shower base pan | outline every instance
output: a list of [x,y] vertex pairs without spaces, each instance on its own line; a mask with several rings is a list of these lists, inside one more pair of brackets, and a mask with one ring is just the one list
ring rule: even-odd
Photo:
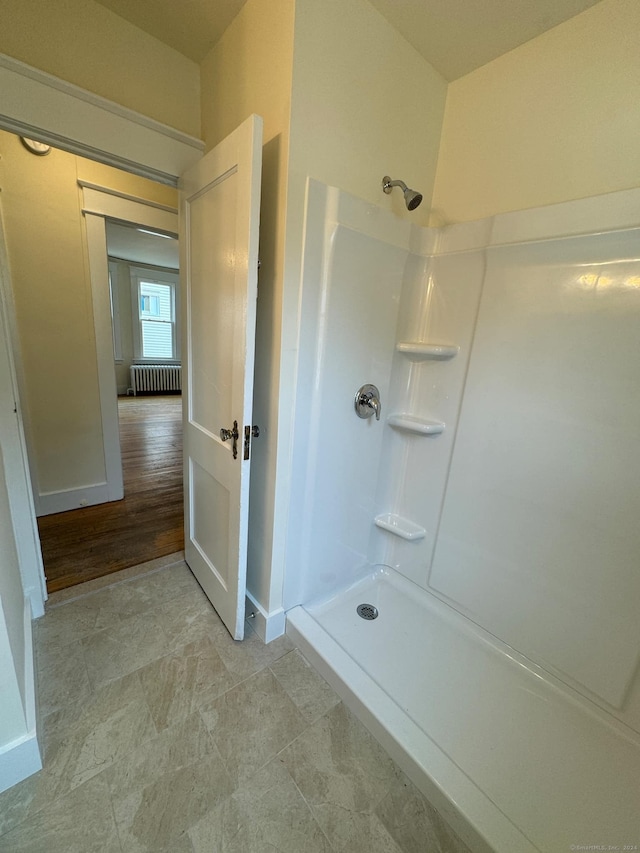
[[[287,613],[287,633],[475,853],[565,853],[571,849],[640,850],[639,784],[640,776],[640,739],[634,732],[470,622],[441,601],[390,570],[380,569],[331,601],[294,608]],[[363,602],[378,608],[378,618],[364,621],[355,610]]]

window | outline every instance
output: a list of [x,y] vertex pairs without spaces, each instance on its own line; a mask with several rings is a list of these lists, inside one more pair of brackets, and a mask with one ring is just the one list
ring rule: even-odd
[[134,339],[134,355],[136,360],[160,362],[167,361],[180,361],[179,327],[177,321],[178,303],[178,275],[169,271],[147,270],[139,268],[131,268]]
[[166,360],[175,358],[174,330],[173,291],[172,285],[144,281],[140,281],[140,292],[139,319],[141,327],[141,357]]

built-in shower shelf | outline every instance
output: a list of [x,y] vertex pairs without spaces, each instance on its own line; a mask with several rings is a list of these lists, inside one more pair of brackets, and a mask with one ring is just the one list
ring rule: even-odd
[[402,413],[390,415],[386,421],[394,428],[403,431],[423,435],[434,435],[441,434],[445,428],[445,424],[441,422],[421,418],[411,415]]
[[403,539],[412,541],[421,539],[426,536],[426,530],[408,519],[398,515],[389,513],[377,516],[374,520],[376,526],[389,532]]
[[404,355],[411,360],[447,360],[456,356],[459,351],[459,346],[450,344],[441,344],[418,341],[405,341],[396,343],[396,350]]

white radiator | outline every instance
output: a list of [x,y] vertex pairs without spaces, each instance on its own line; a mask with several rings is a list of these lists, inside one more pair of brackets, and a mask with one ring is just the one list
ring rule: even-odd
[[131,365],[130,369],[131,381],[134,396],[140,393],[153,393],[176,392],[181,391],[181,365],[173,365],[143,364],[145,365]]

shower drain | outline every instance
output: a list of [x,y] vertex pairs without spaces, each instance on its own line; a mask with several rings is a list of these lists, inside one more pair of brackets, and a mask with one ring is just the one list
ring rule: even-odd
[[357,606],[357,612],[360,617],[366,620],[375,620],[378,616],[378,609],[374,606],[367,603],[363,603]]

